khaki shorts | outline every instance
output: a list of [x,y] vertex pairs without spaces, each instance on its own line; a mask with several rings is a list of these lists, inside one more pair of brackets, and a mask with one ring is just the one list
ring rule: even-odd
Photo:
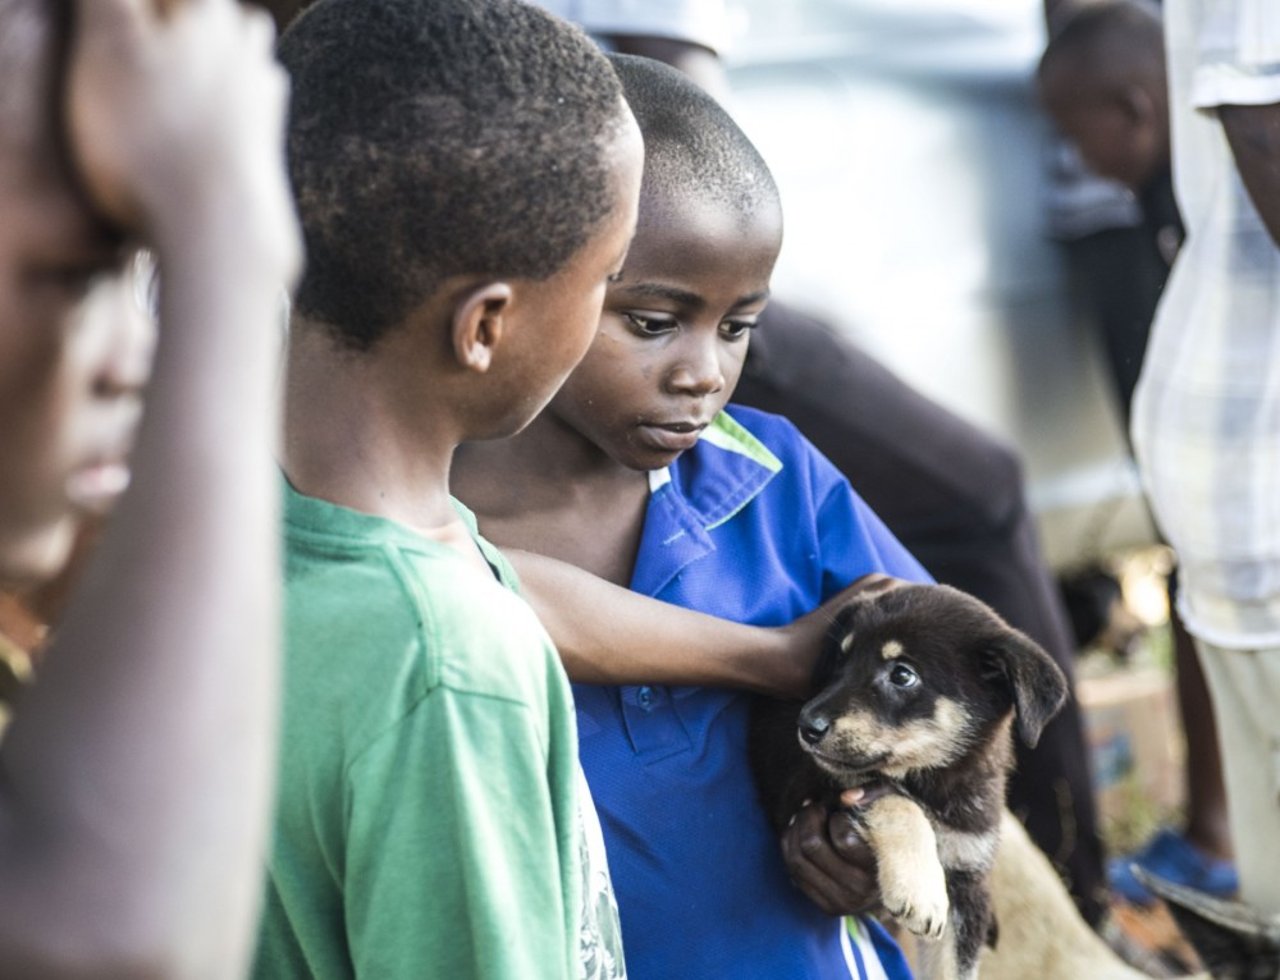
[[1280,913],[1280,649],[1236,650],[1218,647],[1197,639],[1196,643],[1214,705],[1226,785],[1231,830],[1243,899],[1256,908],[1274,914]]

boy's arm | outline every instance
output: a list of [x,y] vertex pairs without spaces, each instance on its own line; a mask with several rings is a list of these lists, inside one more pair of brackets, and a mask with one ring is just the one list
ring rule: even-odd
[[548,707],[437,688],[416,706],[409,717],[362,754],[353,767],[348,788],[349,821],[342,873],[347,940],[355,975],[377,977],[439,976],[499,980],[521,977],[567,980],[578,975],[576,928],[581,910],[578,816],[575,810],[577,763],[565,716],[560,733],[548,738]]
[[270,802],[278,659],[278,490],[271,460],[277,417],[274,393],[280,290],[296,265],[296,236],[280,161],[284,79],[270,61],[270,35],[227,0],[190,0],[161,23],[137,0],[81,0],[69,82],[70,146],[86,185],[103,211],[145,236],[157,251],[163,276],[160,346],[127,492],[0,751],[0,961],[12,976],[242,976],[254,936]]
[[1224,105],[1219,107],[1218,114],[1244,185],[1274,244],[1280,249],[1280,103],[1263,105]]
[[564,562],[515,549],[504,551],[520,575],[522,593],[537,613],[557,647],[569,676],[577,682],[597,684],[628,684],[651,683],[739,688],[781,697],[802,698],[810,694],[812,674],[828,628],[840,607],[856,592],[885,584],[886,576],[868,575],[834,596],[814,612],[778,629],[748,626],[690,610],[631,592]]
[[[578,682],[605,684],[650,683],[736,687],[780,697],[805,698],[812,692],[812,671],[829,627],[839,609],[857,592],[893,587],[896,579],[880,574],[866,575],[790,626],[772,629],[742,625],[655,600],[608,583],[574,566],[528,552],[504,550],[521,577],[522,591],[555,641],[570,677]],[[783,855],[795,883],[819,908],[831,915],[858,913],[874,908],[879,902],[872,852],[858,836],[848,815],[816,804],[804,807],[782,837]]]

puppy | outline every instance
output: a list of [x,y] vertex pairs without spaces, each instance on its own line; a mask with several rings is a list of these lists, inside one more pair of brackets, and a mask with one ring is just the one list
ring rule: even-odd
[[[1081,918],[1063,883],[1045,855],[1032,843],[1021,823],[1005,811],[998,854],[991,876],[991,888],[1001,928],[998,948],[983,950],[980,972],[981,980],[1146,980],[1148,975],[1125,963]],[[1176,922],[1197,953],[1206,971],[1186,980],[1276,980],[1280,975],[1280,917],[1264,915],[1238,902],[1224,901],[1154,877],[1138,867],[1134,872],[1151,891],[1165,901]]]
[[[1030,839],[1020,822],[1006,810],[1003,816],[999,847],[989,883],[996,915],[1000,924],[999,946],[982,950],[979,974],[982,980],[1147,980],[1148,975],[1125,963],[1083,919],[1062,881],[1048,859]],[[1207,973],[1195,980],[1210,980]]]
[[1007,775],[1013,763],[1012,728],[1031,746],[1067,696],[1066,678],[1046,652],[976,599],[950,587],[909,585],[858,597],[837,614],[818,670],[819,692],[805,704],[759,699],[754,708],[750,744],[751,760],[767,813],[780,833],[806,800],[823,801],[834,810],[842,791],[860,786],[867,801],[851,811],[856,824],[876,855],[882,903],[908,930],[934,943],[922,943],[925,975],[973,980],[984,941],[995,934],[987,879],[996,853]]

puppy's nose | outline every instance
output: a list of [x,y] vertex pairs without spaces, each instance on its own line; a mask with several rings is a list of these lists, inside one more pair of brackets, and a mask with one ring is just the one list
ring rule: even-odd
[[801,718],[798,723],[799,733],[803,741],[810,745],[815,745],[824,737],[830,726],[829,720],[821,716],[810,718]]

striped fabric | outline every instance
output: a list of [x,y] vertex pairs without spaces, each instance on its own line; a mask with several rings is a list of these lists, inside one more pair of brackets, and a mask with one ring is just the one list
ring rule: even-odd
[[1280,3],[1275,0],[1168,0],[1165,6],[1175,187],[1188,233],[1159,306],[1134,404],[1133,439],[1157,521],[1179,555],[1182,616],[1195,635],[1226,648],[1280,646],[1280,255],[1246,193],[1215,110],[1220,105],[1264,105],[1280,102]]

